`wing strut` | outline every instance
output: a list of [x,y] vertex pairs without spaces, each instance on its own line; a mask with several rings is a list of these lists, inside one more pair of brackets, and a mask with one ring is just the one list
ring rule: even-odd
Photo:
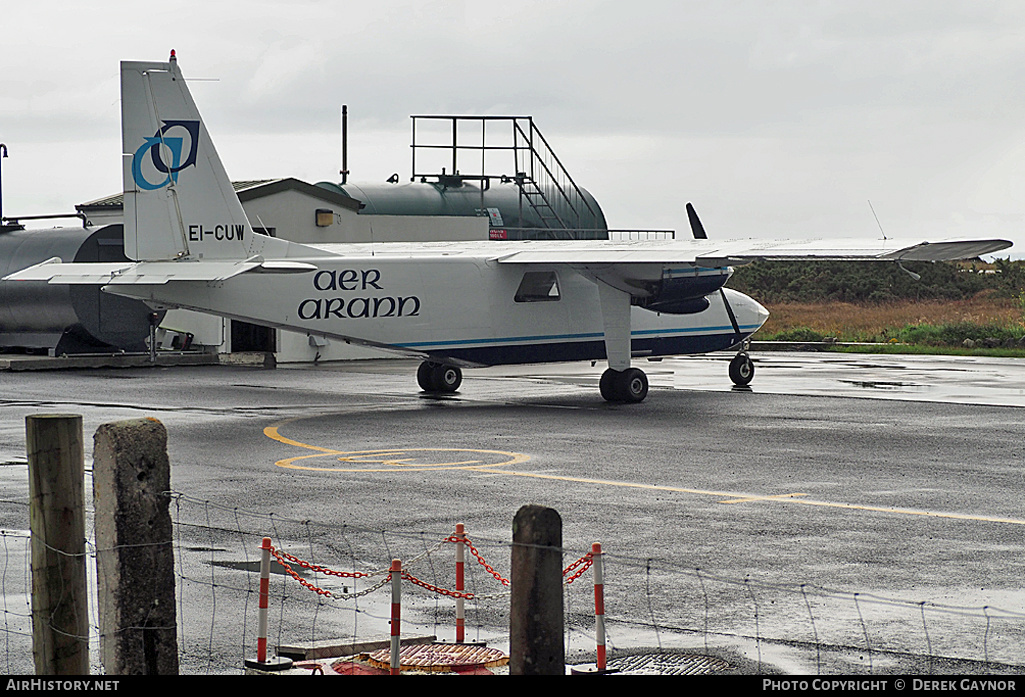
[[631,367],[631,295],[600,280],[598,286],[608,367],[602,375],[599,385],[602,396],[609,402],[641,402],[645,397],[648,390],[647,378],[642,370]]
[[610,368],[617,371],[623,371],[631,367],[631,317],[630,294],[599,281],[598,287],[607,359]]

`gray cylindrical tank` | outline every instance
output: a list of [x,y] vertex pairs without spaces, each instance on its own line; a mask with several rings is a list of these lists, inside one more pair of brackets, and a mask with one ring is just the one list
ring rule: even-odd
[[[521,195],[515,182],[501,182],[494,180],[482,190],[480,183],[472,180],[459,181],[457,176],[435,182],[335,184],[330,182],[319,182],[317,186],[347,195],[362,202],[361,215],[417,215],[440,216],[473,216],[488,208],[498,209],[501,215],[501,226],[512,228],[548,228],[538,214]],[[607,223],[597,201],[585,190],[581,190],[588,207],[580,206],[582,214],[578,227],[597,230],[607,230]],[[560,209],[559,214],[567,218],[565,211]]]
[[[142,302],[101,292],[97,285],[72,285],[25,281],[0,283],[0,346],[55,349],[59,343],[69,352],[113,347],[125,350],[143,350],[149,331],[149,316],[152,311]],[[127,261],[123,249],[122,224],[94,228],[60,228],[12,231],[0,234],[0,278],[54,257],[66,262],[112,262]]]

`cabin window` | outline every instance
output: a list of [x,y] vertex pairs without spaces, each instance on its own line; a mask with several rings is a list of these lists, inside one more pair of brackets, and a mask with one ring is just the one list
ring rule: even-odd
[[558,301],[561,297],[556,273],[552,271],[529,271],[524,274],[514,298],[516,302],[535,302]]

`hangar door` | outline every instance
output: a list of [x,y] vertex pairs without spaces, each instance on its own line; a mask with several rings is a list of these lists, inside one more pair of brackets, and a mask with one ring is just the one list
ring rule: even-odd
[[237,320],[230,320],[231,328],[231,352],[251,351],[276,352],[276,333],[273,328]]

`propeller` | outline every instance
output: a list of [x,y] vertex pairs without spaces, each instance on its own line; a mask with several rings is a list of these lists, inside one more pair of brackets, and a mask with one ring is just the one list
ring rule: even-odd
[[[701,222],[692,204],[688,201],[686,208],[693,235],[695,239],[703,240],[707,239],[707,235]],[[719,292],[733,328],[739,341],[741,335],[740,329],[734,312],[729,302],[724,290],[720,287]]]
[[695,239],[707,239],[707,235],[699,218],[694,208],[690,202],[685,205],[693,235]]

